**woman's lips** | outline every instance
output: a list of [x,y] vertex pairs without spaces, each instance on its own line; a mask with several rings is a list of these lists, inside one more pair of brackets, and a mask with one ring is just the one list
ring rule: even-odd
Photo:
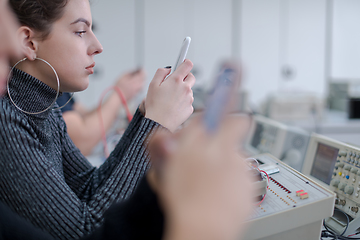
[[88,74],[93,74],[94,73],[94,69],[93,68],[95,67],[95,63],[91,64],[90,66],[86,67],[86,70],[90,73]]

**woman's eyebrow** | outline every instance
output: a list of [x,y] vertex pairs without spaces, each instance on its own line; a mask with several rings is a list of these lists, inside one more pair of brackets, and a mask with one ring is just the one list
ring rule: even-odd
[[71,25],[81,22],[85,23],[89,28],[90,26],[90,22],[87,20],[83,18],[78,18],[78,19],[71,23],[70,25]]

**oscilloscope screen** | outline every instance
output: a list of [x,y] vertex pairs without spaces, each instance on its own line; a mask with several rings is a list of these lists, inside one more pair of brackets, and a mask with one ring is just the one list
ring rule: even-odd
[[333,171],[337,158],[339,150],[339,149],[332,147],[322,143],[318,143],[317,151],[316,152],[311,170],[310,175],[311,175],[316,178],[329,185],[332,177]]

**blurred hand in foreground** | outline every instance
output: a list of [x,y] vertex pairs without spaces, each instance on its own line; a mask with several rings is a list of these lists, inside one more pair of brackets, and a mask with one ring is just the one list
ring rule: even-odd
[[2,95],[4,91],[6,84],[7,76],[9,72],[9,62],[11,57],[17,57],[21,56],[20,43],[16,36],[16,32],[18,28],[18,22],[16,18],[10,9],[9,4],[7,0],[0,0],[0,60],[0,95]]
[[253,199],[255,195],[251,187],[252,178],[249,173],[248,168],[239,151],[239,145],[245,137],[251,121],[248,117],[234,115],[225,118],[216,132],[211,134],[207,133],[201,118],[191,120],[190,124],[175,135],[159,131],[150,141],[149,146],[152,164],[152,168],[149,172],[148,179],[151,185],[158,195],[166,218],[164,239],[237,239],[243,231],[245,221],[251,212]]

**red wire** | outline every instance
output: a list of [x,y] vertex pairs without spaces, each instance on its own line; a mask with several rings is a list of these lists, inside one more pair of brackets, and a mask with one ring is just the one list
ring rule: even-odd
[[127,118],[129,122],[131,121],[133,116],[132,115],[128,107],[127,101],[126,100],[122,92],[119,87],[115,86],[112,86],[104,90],[100,98],[99,104],[97,109],[100,122],[100,126],[102,139],[104,152],[105,156],[108,157],[109,155],[109,151],[107,145],[106,137],[106,133],[103,121],[101,109],[103,100],[105,96],[109,91],[114,90],[115,90],[119,97],[121,101],[121,102],[125,108],[127,116]]
[[[270,181],[269,178],[268,174],[264,171],[259,169],[260,168],[256,168],[260,171],[259,172],[265,173],[267,177],[268,182],[267,189],[268,191]],[[261,201],[254,205],[260,205],[264,200],[266,196],[266,193],[265,193]]]
[[349,237],[354,236],[359,234],[360,232],[355,233],[347,236]]
[[112,87],[114,88],[117,93],[120,97],[122,103],[125,108],[127,116],[129,122],[131,121],[133,116],[132,115],[128,107],[126,99],[123,94],[119,87],[117,86]]

